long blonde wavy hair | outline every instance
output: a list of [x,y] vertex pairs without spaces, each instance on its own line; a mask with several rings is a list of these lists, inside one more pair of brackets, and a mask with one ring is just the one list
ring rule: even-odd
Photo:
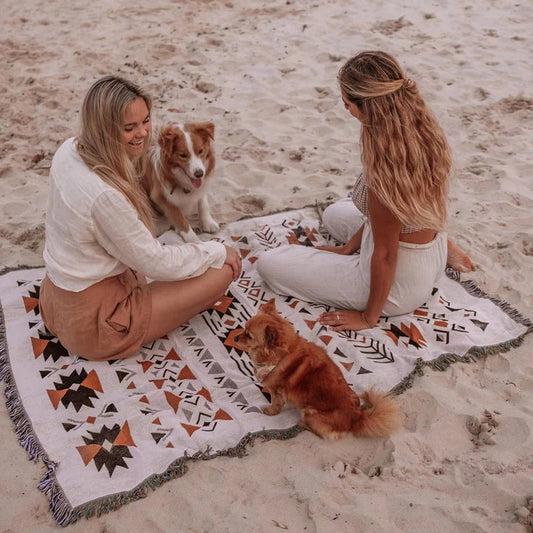
[[97,174],[107,183],[125,195],[137,212],[140,219],[153,234],[154,230],[149,200],[143,188],[140,184],[140,180],[146,169],[147,151],[150,142],[150,134],[145,140],[143,154],[132,160],[128,155],[122,140],[125,113],[127,106],[137,98],[143,98],[149,111],[151,110],[151,98],[132,82],[116,76],[106,76],[95,82],[89,90],[83,102],[81,112],[81,131],[76,140],[78,153],[87,166]]
[[448,186],[448,179],[452,163],[450,149],[443,131],[421,97],[415,82],[407,78],[396,60],[387,53],[379,51],[367,51],[358,54],[346,62],[339,72],[338,79],[341,91],[346,99],[357,105],[362,114],[361,141],[361,157],[367,186],[377,197],[404,225],[432,229],[439,231],[445,227]]

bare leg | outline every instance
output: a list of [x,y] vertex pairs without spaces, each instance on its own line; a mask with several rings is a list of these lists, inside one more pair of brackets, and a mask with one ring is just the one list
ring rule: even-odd
[[472,262],[468,256],[456,245],[448,238],[447,244],[448,248],[447,257],[447,265],[455,270],[463,273],[468,272],[475,270],[475,268]]
[[184,280],[169,282],[152,282],[150,286],[152,299],[152,313],[147,333],[143,343],[147,343],[166,334],[181,325],[200,312],[213,306],[223,295],[233,279],[233,273],[231,267],[226,264],[220,269],[210,268],[200,276]]

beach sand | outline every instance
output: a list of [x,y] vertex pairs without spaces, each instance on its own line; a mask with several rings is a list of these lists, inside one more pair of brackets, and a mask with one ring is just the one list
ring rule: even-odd
[[[450,189],[450,233],[471,257],[478,269],[469,275],[483,291],[503,299],[527,317],[533,318],[532,77],[532,5],[524,1],[371,2],[274,0],[268,2],[199,0],[191,1],[154,0],[136,5],[125,1],[37,1],[2,2],[0,133],[0,266],[42,265],[45,209],[49,166],[54,152],[65,139],[77,133],[80,102],[91,83],[105,74],[119,74],[137,81],[154,96],[154,122],[212,120],[216,125],[217,168],[211,191],[213,214],[221,223],[346,196],[360,170],[357,122],[344,110],[336,83],[337,70],[348,57],[363,49],[382,49],[394,54],[417,84],[445,130],[454,151],[456,170]],[[515,533],[533,530],[533,339],[530,335],[519,348],[469,364],[457,363],[444,372],[426,370],[400,398],[407,417],[406,427],[390,439],[370,440],[349,437],[337,443],[326,443],[307,431],[288,441],[257,442],[243,459],[223,458],[191,464],[187,475],[164,484],[146,498],[102,516],[70,525],[69,532],[162,531],[191,532],[428,532]],[[0,532],[40,533],[59,530],[49,511],[47,498],[36,487],[45,467],[31,463],[16,437],[4,403],[0,401]],[[476,436],[468,429],[476,418],[483,432]]]

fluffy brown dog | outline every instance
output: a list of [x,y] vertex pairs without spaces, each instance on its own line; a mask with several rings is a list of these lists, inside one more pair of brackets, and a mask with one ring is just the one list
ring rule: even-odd
[[147,193],[158,211],[162,212],[170,223],[186,242],[200,242],[199,238],[190,226],[187,216],[198,213],[200,221],[200,229],[211,233],[218,231],[219,226],[210,213],[207,194],[207,185],[215,166],[215,156],[213,145],[215,125],[210,122],[180,124],[172,123],[162,128],[157,137],[157,141],[150,149],[149,167],[143,180],[143,184]]
[[237,345],[250,355],[258,380],[263,383],[263,390],[271,394],[271,405],[262,409],[264,414],[277,415],[288,401],[301,409],[302,420],[298,423],[324,438],[337,439],[349,432],[359,435],[371,437],[387,436],[403,424],[403,416],[396,401],[375,390],[371,389],[362,395],[364,406],[355,392],[349,387],[340,370],[329,357],[324,349],[298,335],[290,322],[280,316],[275,307],[274,299],[262,305],[257,315],[247,321],[244,331],[235,338]]

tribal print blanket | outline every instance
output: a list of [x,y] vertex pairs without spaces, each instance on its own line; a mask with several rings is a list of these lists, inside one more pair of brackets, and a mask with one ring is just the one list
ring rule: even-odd
[[[255,380],[249,356],[237,348],[234,340],[248,318],[255,314],[260,305],[275,295],[277,309],[306,338],[323,346],[341,369],[350,385],[359,393],[373,385],[396,392],[404,390],[425,365],[444,370],[454,360],[468,361],[486,354],[513,348],[532,327],[530,322],[504,303],[487,297],[471,283],[461,284],[457,278],[443,276],[425,305],[408,315],[381,319],[377,326],[366,331],[333,333],[316,322],[326,307],[276,295],[263,285],[254,266],[260,252],[298,238],[302,245],[314,246],[330,242],[321,234],[317,209],[307,208],[228,224],[214,238],[238,248],[243,258],[243,273],[216,307],[199,315],[170,334],[146,346],[129,359],[107,362],[92,362],[67,352],[43,325],[38,308],[39,290],[44,268],[13,270],[0,277],[1,321],[0,376],[6,383],[7,407],[21,443],[34,461],[43,460],[48,469],[38,487],[49,496],[52,515],[63,526],[85,516],[106,512],[145,495],[166,480],[185,473],[187,461],[223,455],[244,455],[246,446],[256,438],[289,438],[301,430],[296,424],[299,418],[295,409],[287,408],[276,416],[265,416],[260,410],[269,400]],[[176,234],[167,231],[162,242],[180,242]]]

